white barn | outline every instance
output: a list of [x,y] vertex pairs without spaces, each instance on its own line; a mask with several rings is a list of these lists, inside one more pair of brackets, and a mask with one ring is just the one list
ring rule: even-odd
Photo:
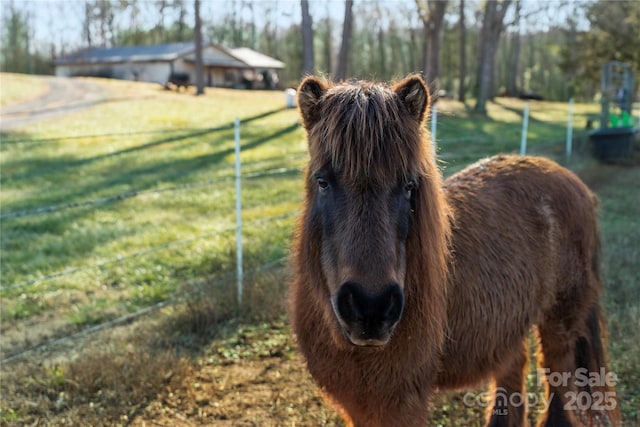
[[[195,83],[195,47],[193,42],[137,46],[127,46],[108,48],[86,48],[55,60],[55,74],[60,77],[89,76],[151,82],[166,84],[172,74],[186,75],[191,83]],[[229,48],[214,44],[208,44],[203,47],[203,56],[205,85],[212,87],[259,88],[278,88],[278,71],[286,67],[283,62],[248,48]]]

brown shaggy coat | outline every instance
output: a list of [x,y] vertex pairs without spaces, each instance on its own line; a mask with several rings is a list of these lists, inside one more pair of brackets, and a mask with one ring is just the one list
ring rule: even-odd
[[[295,336],[312,376],[350,426],[427,426],[429,398],[433,391],[469,387],[492,379],[495,388],[508,395],[523,393],[527,355],[525,340],[535,325],[540,339],[542,366],[553,372],[574,372],[580,367],[594,373],[605,366],[599,298],[602,291],[599,269],[598,239],[595,197],[573,173],[542,157],[499,156],[477,162],[443,182],[432,153],[424,122],[428,112],[428,93],[421,79],[414,75],[391,87],[367,82],[339,85],[309,77],[300,86],[298,100],[309,143],[310,157],[305,180],[305,198],[294,243],[294,279],[291,298],[291,319]],[[355,278],[373,295],[388,282],[398,283],[405,297],[402,315],[387,344],[374,346],[356,345],[345,338],[345,322],[340,320],[332,303],[342,284]],[[579,389],[573,380],[547,390],[552,404],[541,425],[579,425],[617,423],[617,410],[566,411],[567,393],[604,393],[613,390],[608,386]],[[398,183],[411,181],[410,226],[405,240],[394,231],[396,207]],[[527,420],[524,406],[497,403],[487,416],[488,425],[524,426]],[[327,205],[319,209],[327,172],[334,189],[342,192],[331,212],[339,211],[329,234],[326,227]]]

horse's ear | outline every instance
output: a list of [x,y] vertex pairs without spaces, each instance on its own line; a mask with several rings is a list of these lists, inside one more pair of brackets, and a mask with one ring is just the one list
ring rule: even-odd
[[412,116],[421,124],[424,119],[429,106],[429,92],[422,78],[416,74],[401,81],[394,86],[393,89]]
[[320,100],[328,88],[326,84],[318,78],[312,76],[304,79],[298,89],[298,104],[305,128],[309,129],[317,122],[318,106]]

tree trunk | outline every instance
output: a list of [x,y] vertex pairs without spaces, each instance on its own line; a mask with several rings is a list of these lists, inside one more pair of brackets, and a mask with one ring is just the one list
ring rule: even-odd
[[174,5],[178,10],[179,14],[178,21],[178,37],[180,41],[184,41],[189,38],[185,33],[187,26],[185,22],[186,16],[186,8],[183,0],[174,0]]
[[430,34],[428,24],[423,21],[423,32],[422,55],[422,73],[426,82],[427,76],[427,70],[429,62],[429,44]]
[[465,14],[465,0],[460,0],[460,10],[459,31],[460,41],[459,52],[460,56],[459,61],[459,77],[458,100],[461,102],[465,102],[465,93],[466,89],[465,85],[466,71],[466,37]]
[[432,32],[430,40],[429,55],[430,59],[428,68],[427,69],[427,81],[432,83],[431,92],[434,93],[438,88],[439,83],[438,81],[440,70],[440,48],[441,46],[444,18],[447,5],[447,0],[441,0],[433,1],[433,0],[429,3],[431,8],[431,26]]
[[333,25],[331,19],[327,17],[326,22],[326,37],[325,42],[323,46],[324,50],[325,69],[329,74],[333,67],[333,52],[332,45],[333,29]]
[[520,0],[516,0],[515,7],[515,16],[514,21],[517,26],[516,30],[511,35],[511,47],[507,77],[506,88],[508,95],[513,96],[517,96],[519,89],[518,84],[520,72],[519,71],[519,62],[521,41],[520,28],[520,18],[521,4]]
[[386,66],[385,42],[385,34],[383,29],[379,27],[377,35],[378,52],[379,58],[379,68],[378,73],[381,77],[386,78],[387,73]]
[[416,32],[414,27],[412,26],[409,31],[410,39],[410,45],[409,68],[412,72],[416,70],[416,66],[417,62],[416,54],[418,44],[416,40]]
[[[93,10],[92,6],[88,0],[84,6],[83,35],[89,48],[93,47],[92,41],[92,30],[93,14]],[[10,5],[13,6],[13,4]]]
[[204,94],[203,60],[202,49],[203,48],[201,27],[200,8],[200,0],[195,0],[194,10],[195,16],[194,41],[195,43],[195,57],[196,79],[196,84],[197,88],[196,95],[200,95]]
[[423,51],[423,59],[425,80],[428,84],[431,93],[434,94],[438,87],[440,47],[444,18],[448,0],[425,0],[426,4],[421,0],[416,0],[416,4],[423,23],[425,39],[425,45]]
[[302,75],[308,75],[313,74],[315,66],[314,65],[314,53],[313,34],[312,19],[309,13],[309,4],[308,0],[301,0],[302,18],[302,26],[303,60]]
[[476,112],[486,113],[486,102],[493,96],[492,92],[493,76],[495,72],[495,62],[500,36],[504,29],[504,17],[508,8],[512,0],[505,0],[499,4],[496,0],[487,0],[484,13],[479,52],[477,77],[478,87],[477,100],[474,108]]
[[342,36],[342,40],[335,75],[335,80],[340,81],[346,79],[347,73],[348,54],[352,31],[353,19],[352,13],[353,5],[353,0],[345,0],[345,13]]

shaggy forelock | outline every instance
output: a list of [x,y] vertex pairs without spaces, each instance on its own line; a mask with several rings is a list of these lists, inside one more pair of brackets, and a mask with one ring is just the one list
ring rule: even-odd
[[330,88],[320,102],[319,119],[309,133],[312,169],[318,170],[329,165],[338,176],[349,183],[357,186],[396,182],[418,172],[422,131],[422,125],[412,119],[394,92],[389,87],[377,84],[359,82],[354,84],[342,84]]

